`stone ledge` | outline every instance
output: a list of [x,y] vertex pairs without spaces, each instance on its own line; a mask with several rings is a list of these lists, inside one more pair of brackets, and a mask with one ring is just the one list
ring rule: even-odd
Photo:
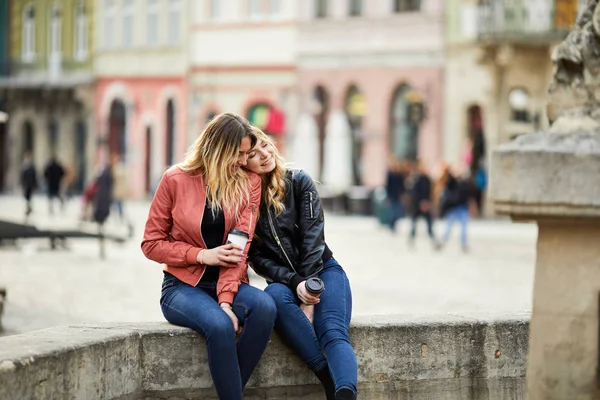
[[490,195],[494,202],[496,212],[515,216],[532,217],[580,217],[595,218],[600,217],[600,132],[578,132],[566,134],[541,132],[522,136],[509,143],[502,145],[492,153]]
[[[53,328],[24,334],[0,338],[0,398],[71,399],[201,399],[215,398],[206,357],[206,347],[201,336],[188,329],[170,325],[165,322],[105,325],[83,325]],[[355,318],[350,332],[359,363],[359,387],[361,399],[469,399],[478,398],[510,400],[524,399],[526,358],[528,350],[528,314],[510,315],[375,316]],[[284,398],[320,399],[322,395],[316,380],[300,361],[274,336],[246,391],[245,399]]]

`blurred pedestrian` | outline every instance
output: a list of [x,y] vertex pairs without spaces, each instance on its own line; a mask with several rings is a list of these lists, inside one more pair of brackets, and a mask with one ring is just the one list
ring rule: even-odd
[[454,223],[459,222],[461,226],[461,234],[460,238],[462,250],[468,252],[467,231],[469,220],[469,181],[458,171],[453,175],[448,165],[444,170],[440,179],[443,185],[443,189],[439,203],[440,207],[440,215],[446,219],[446,227],[445,232],[440,243],[440,247],[445,246],[449,239]]
[[62,210],[64,207],[64,200],[61,193],[62,183],[65,176],[65,170],[61,163],[57,159],[55,155],[52,155],[45,168],[44,173],[44,177],[46,181],[49,206],[49,211],[52,216],[54,213],[54,198],[58,199]]
[[419,218],[423,218],[427,225],[427,232],[435,249],[438,245],[433,231],[432,210],[432,182],[423,163],[418,161],[412,172],[412,183],[410,191],[411,207],[411,228],[409,240],[409,245],[413,246],[416,233],[416,226]]
[[113,201],[112,197],[113,189],[113,182],[111,166],[107,164],[100,172],[100,173],[96,179],[94,195],[92,203],[93,205],[93,220],[100,225],[104,224],[110,213],[110,209]]
[[403,202],[403,198],[405,194],[405,181],[406,177],[403,171],[402,164],[393,156],[391,156],[389,161],[385,187],[386,191],[387,215],[387,225],[393,233],[396,233],[396,224],[398,220],[404,216],[405,212]]
[[36,189],[38,185],[37,172],[30,153],[25,153],[21,170],[20,182],[23,190],[23,194],[26,202],[26,209],[25,216],[28,217],[33,211],[31,202],[33,193]]
[[112,189],[113,191],[112,195],[113,203],[116,208],[120,218],[121,222],[124,222],[124,202],[128,195],[129,189],[127,183],[127,174],[126,167],[121,156],[117,154],[113,154],[111,158],[111,164],[113,183]]

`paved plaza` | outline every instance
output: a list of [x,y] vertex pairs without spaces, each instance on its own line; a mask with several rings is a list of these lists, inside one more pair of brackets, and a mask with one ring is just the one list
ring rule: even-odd
[[[353,315],[378,314],[514,313],[530,311],[535,254],[536,226],[529,224],[514,224],[505,220],[473,221],[470,228],[471,251],[466,255],[460,251],[457,226],[449,246],[440,252],[434,252],[426,237],[424,222],[419,227],[419,237],[413,249],[407,245],[407,220],[401,221],[399,234],[394,235],[379,226],[374,218],[326,215],[326,238],[336,257],[346,270],[353,287]],[[127,212],[134,225],[134,238],[125,244],[107,244],[107,259],[99,260],[97,242],[93,240],[73,240],[69,242],[70,250],[49,251],[48,241],[22,241],[17,249],[10,247],[0,248],[0,285],[7,288],[7,300],[3,321],[4,335],[61,325],[88,322],[127,322],[164,320],[158,305],[162,275],[160,266],[144,257],[139,248],[148,207],[148,202],[127,203]],[[35,212],[30,221],[40,226],[76,226],[81,202],[76,198],[68,202],[64,213],[49,217],[45,198],[39,197],[35,199]],[[0,218],[22,221],[24,206],[19,197],[0,197]],[[111,230],[123,229],[115,216],[109,224]],[[252,283],[264,288],[264,279],[252,274]],[[435,230],[440,234],[445,224],[438,222]]]

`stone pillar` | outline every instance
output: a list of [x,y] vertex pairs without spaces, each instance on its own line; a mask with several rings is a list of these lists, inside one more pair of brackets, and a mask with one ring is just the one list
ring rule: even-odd
[[597,399],[598,339],[600,280],[600,130],[594,132],[558,133],[538,133],[525,136],[500,148],[492,154],[491,193],[497,213],[510,215],[515,220],[536,221],[539,227],[535,273],[533,312],[530,327],[530,350],[527,374],[529,400],[570,400]]
[[599,398],[599,362],[600,240],[600,111],[600,66],[597,55],[600,50],[600,0],[588,0],[587,8],[577,22],[573,30],[552,56],[555,68],[549,91],[548,115],[554,121],[548,132],[534,133],[520,137],[494,151],[492,157],[491,180],[491,195],[497,212],[510,215],[513,219],[536,221],[539,228],[534,287],[533,312],[530,327],[530,350],[527,373],[528,400],[590,400]]

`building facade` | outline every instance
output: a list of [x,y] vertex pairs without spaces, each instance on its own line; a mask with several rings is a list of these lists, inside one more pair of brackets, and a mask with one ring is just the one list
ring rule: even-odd
[[216,113],[229,111],[244,115],[254,124],[272,136],[281,149],[285,150],[285,137],[294,126],[298,106],[296,93],[297,77],[296,59],[297,31],[296,17],[298,3],[294,0],[232,0],[194,2],[190,52],[190,81],[192,122],[191,131],[197,133],[208,119]]
[[318,129],[320,177],[323,171],[326,136],[329,125],[337,118],[347,119],[351,146],[342,147],[337,151],[351,151],[344,159],[352,159],[352,183],[372,188],[383,185],[389,156],[402,160],[414,161],[420,159],[432,167],[442,154],[444,35],[444,1],[440,0],[318,0],[300,3],[298,56],[300,107],[303,118],[314,118]]
[[99,11],[96,16],[98,23],[98,44],[95,57],[96,101],[95,115],[97,124],[98,159],[102,161],[115,154],[119,155],[127,166],[130,197],[140,198],[152,193],[165,169],[182,159],[193,135],[189,135],[187,74],[189,69],[188,53],[192,3],[198,3],[185,0],[160,1],[156,0],[96,0]]
[[0,81],[0,101],[9,118],[6,128],[8,160],[5,187],[17,188],[20,165],[25,153],[31,153],[40,172],[51,156],[55,155],[70,172],[72,177],[71,187],[79,191],[91,173],[91,157],[94,147],[92,52],[93,44],[93,20],[94,5],[92,0],[11,0],[8,14],[9,56]]
[[447,18],[447,43],[445,81],[444,157],[453,163],[469,164],[474,175],[478,170],[486,172],[488,156],[493,148],[516,137],[548,126],[546,107],[547,87],[552,75],[552,64],[550,58],[553,48],[565,37],[585,4],[585,0],[492,0],[485,2],[473,0],[449,0]]

